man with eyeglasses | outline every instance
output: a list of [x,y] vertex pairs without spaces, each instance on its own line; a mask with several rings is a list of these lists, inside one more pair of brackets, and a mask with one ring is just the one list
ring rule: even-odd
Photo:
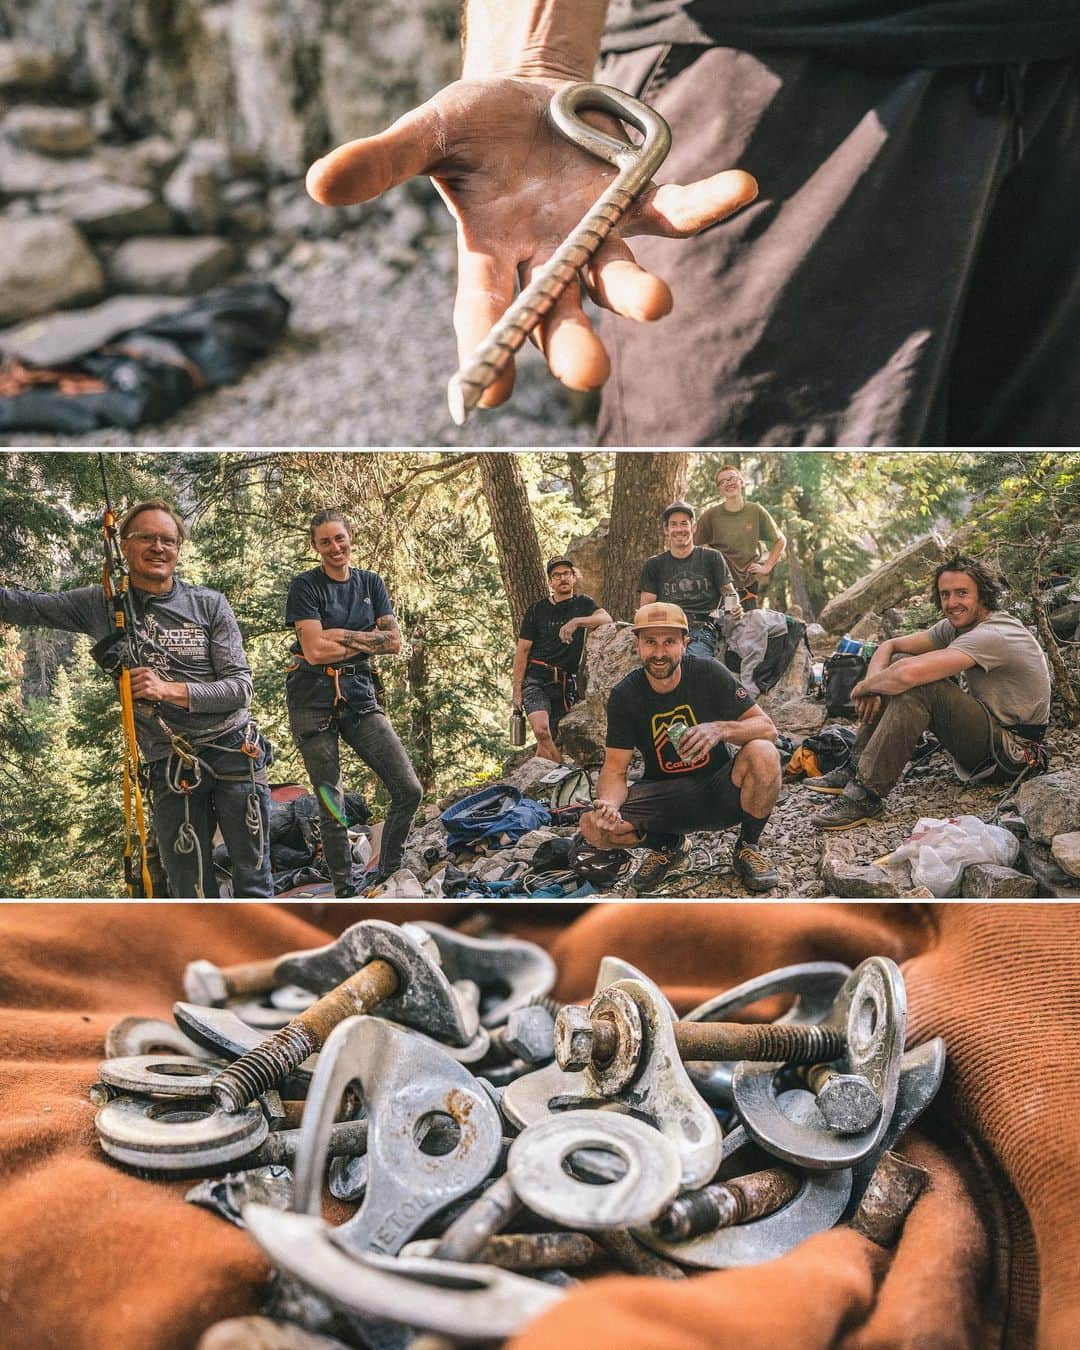
[[126,636],[117,632],[114,605],[101,584],[57,592],[33,592],[21,587],[0,587],[0,622],[86,633],[95,640],[94,657],[110,674],[134,660],[130,670],[138,748],[149,775],[155,834],[173,898],[218,898],[212,854],[214,829],[219,825],[232,862],[234,895],[254,898],[273,897],[268,826],[270,796],[266,771],[273,752],[252,723],[248,709],[254,687],[238,626],[228,601],[220,592],[176,579],[175,572],[186,529],[180,516],[166,501],[152,498],[133,505],[118,523],[120,546],[128,571],[136,630]]
[[[744,498],[745,478],[736,466],[726,463],[718,470],[715,481],[722,500],[703,511],[694,530],[694,540],[699,545],[715,549],[721,553],[735,581],[743,609],[749,611],[756,609],[768,583],[768,577],[786,549],[786,539],[766,507]],[[768,545],[767,553],[762,554],[763,543]]]
[[563,556],[550,559],[546,566],[550,595],[533,603],[523,617],[514,657],[512,693],[514,708],[524,708],[536,739],[537,755],[559,764],[563,759],[554,741],[560,720],[575,703],[576,676],[584,653],[585,633],[612,621],[610,614],[587,595],[574,593],[580,575],[571,558]]

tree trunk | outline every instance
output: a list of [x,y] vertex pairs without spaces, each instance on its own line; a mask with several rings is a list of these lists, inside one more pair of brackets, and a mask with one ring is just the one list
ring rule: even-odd
[[812,603],[804,569],[796,551],[793,541],[789,539],[785,553],[785,561],[787,565],[791,602],[801,607],[803,620],[808,623],[814,619],[815,611]]
[[516,635],[527,607],[547,594],[544,566],[526,489],[515,453],[484,452],[477,455],[494,536],[502,580],[505,588],[513,629]]
[[431,791],[435,784],[434,742],[431,706],[426,625],[424,619],[414,619],[409,626],[410,652],[407,663],[407,678],[411,701],[410,736],[413,765],[425,791]]
[[617,453],[604,576],[603,605],[615,620],[630,620],[637,606],[640,570],[645,560],[663,549],[663,529],[661,514],[665,506],[682,495],[686,487],[688,455],[686,451],[658,452],[622,451]]

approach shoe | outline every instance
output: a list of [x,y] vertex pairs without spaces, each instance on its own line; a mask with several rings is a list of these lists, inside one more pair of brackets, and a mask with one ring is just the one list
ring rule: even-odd
[[816,829],[824,831],[843,831],[871,822],[883,814],[884,808],[882,800],[869,792],[853,780],[836,800],[820,812],[810,817],[810,822]]
[[647,852],[642,862],[629,878],[616,889],[615,893],[628,898],[649,897],[658,894],[661,883],[672,873],[684,868],[690,860],[690,850],[684,839],[668,849],[654,849]]
[[841,794],[845,787],[854,780],[854,773],[848,765],[836,767],[824,775],[809,777],[804,780],[802,785],[813,791],[828,794]]
[[745,841],[741,841],[736,847],[733,854],[733,871],[750,891],[763,892],[774,889],[779,883],[779,874],[763,853]]

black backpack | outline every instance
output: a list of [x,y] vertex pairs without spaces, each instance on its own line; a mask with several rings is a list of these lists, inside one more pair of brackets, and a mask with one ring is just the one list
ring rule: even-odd
[[851,689],[865,677],[869,662],[863,655],[852,653],[835,653],[825,660],[823,668],[823,686],[826,708],[828,716],[854,718],[855,712],[851,697]]
[[[786,614],[786,632],[773,634],[769,638],[765,654],[749,676],[757,688],[759,697],[773,687],[787,670],[801,641],[805,644],[806,624]],[[740,658],[736,652],[725,653],[725,663],[737,676],[741,670]]]

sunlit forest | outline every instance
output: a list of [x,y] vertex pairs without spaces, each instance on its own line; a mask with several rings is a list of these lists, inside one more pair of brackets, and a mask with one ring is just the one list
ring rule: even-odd
[[[640,563],[663,545],[658,513],[676,495],[703,507],[715,499],[714,476],[721,464],[735,462],[746,476],[748,497],[766,506],[788,538],[788,552],[776,570],[768,602],[812,619],[826,601],[930,528],[954,536],[1004,570],[1025,621],[1035,624],[1040,582],[1053,571],[1080,574],[1080,455],[1074,452],[882,453],[831,450],[816,452],[205,452],[6,452],[0,459],[0,584],[55,589],[100,582],[105,484],[115,507],[154,495],[174,502],[191,528],[177,574],[225,592],[239,621],[255,681],[253,714],[276,748],[273,782],[306,781],[285,722],[284,667],[292,636],[283,619],[289,580],[317,562],[307,543],[307,520],[318,508],[337,506],[354,523],[353,562],[383,575],[407,640],[403,655],[379,661],[388,713],[408,748],[430,802],[498,771],[509,752],[507,720],[514,635],[524,607],[545,593],[543,561],[592,533],[607,537],[601,601],[618,621],[631,618]],[[117,863],[123,826],[120,786],[121,741],[114,688],[93,663],[87,637],[0,626],[0,893],[25,896],[116,896],[122,888]],[[375,781],[354,775],[380,815]],[[1076,657],[1071,649],[1058,654],[1076,678]]]

